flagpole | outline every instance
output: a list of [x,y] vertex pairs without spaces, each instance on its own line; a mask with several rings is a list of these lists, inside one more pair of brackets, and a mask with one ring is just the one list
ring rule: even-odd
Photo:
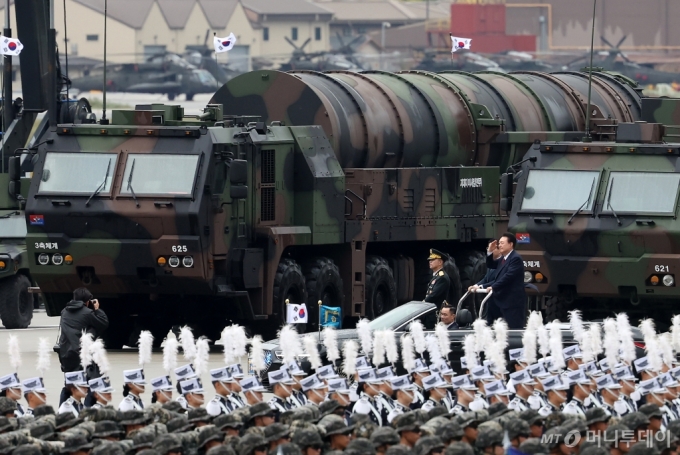
[[[215,68],[216,74],[219,74],[219,66],[218,62],[217,49],[215,49],[214,53],[215,57],[216,69]],[[216,32],[214,32],[214,40],[216,36]]]
[[583,138],[583,142],[592,142],[590,127],[591,105],[592,74],[593,66],[594,40],[595,25],[596,13],[596,4],[597,0],[593,0],[593,10],[592,21],[591,36],[590,59],[589,71],[588,86],[588,96],[586,108],[587,112],[585,130],[585,137]]
[[[2,82],[3,102],[2,131],[2,144],[0,160],[2,172],[5,171],[4,161],[5,150],[4,152],[6,131],[8,127],[13,119],[12,104],[11,100],[12,96],[12,85],[11,81],[12,63],[12,59],[11,55],[5,55],[3,62],[3,78]],[[8,38],[11,37],[10,18],[10,0],[6,0],[5,5],[5,28],[3,31],[3,35]]]

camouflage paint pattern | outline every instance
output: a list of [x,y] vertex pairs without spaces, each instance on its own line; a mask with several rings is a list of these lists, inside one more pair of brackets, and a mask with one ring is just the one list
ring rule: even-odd
[[[319,256],[337,263],[345,299],[341,302],[345,315],[366,315],[369,263],[379,256],[391,264],[394,275],[411,283],[397,282],[399,301],[421,298],[413,289],[414,263],[427,273],[425,254],[433,246],[465,260],[470,252],[478,251],[507,226],[507,220],[499,211],[499,173],[518,159],[535,139],[563,139],[583,128],[585,102],[552,76],[524,73],[517,75],[409,72],[333,73],[256,71],[233,79],[219,90],[199,117],[185,116],[180,106],[148,105],[112,113],[110,125],[59,125],[51,143],[41,146],[27,203],[29,265],[47,300],[48,313],[56,316],[74,288],[86,285],[95,295],[105,296],[135,314],[149,301],[169,312],[163,296],[184,298],[184,311],[196,314],[194,303],[203,302],[234,312],[231,317],[257,319],[283,314],[282,265],[297,260],[308,277],[305,261]],[[40,194],[47,153],[116,153],[110,192],[97,195],[86,207],[87,194]],[[137,202],[124,188],[125,166],[138,155],[197,155],[198,163],[190,196],[137,194]],[[73,257],[73,264],[39,265],[38,256],[55,250]],[[246,164],[246,182],[231,181],[236,164]],[[164,181],[161,162],[157,174],[145,176],[151,182]],[[222,329],[224,313],[207,313]],[[45,224],[30,224],[31,216],[43,215]],[[169,267],[171,256],[179,257],[179,267]],[[186,255],[194,258],[191,267],[181,264]],[[245,186],[244,198],[233,196]]]

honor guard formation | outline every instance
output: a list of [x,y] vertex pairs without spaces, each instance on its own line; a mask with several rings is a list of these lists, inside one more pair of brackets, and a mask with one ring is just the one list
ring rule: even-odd
[[[582,322],[579,311],[572,311],[568,327],[575,342],[564,345],[560,321],[544,324],[540,312],[531,312],[526,329],[521,332],[522,348],[508,349],[510,332],[503,318],[490,325],[478,318],[464,339],[463,355],[453,359],[446,321],[427,331],[419,320],[412,321],[406,331],[374,330],[364,318],[357,325],[356,338],[340,339],[334,328],[326,327],[322,332],[300,335],[292,325],[284,325],[278,333],[279,350],[274,358],[265,355],[264,344],[259,334],[249,339],[245,328],[236,324],[223,329],[224,362],[220,368],[208,369],[209,341],[184,326],[177,337],[171,330],[162,343],[162,364],[165,375],[147,380],[144,368],[153,361],[151,332],[142,331],[138,339],[139,361],[118,378],[109,377],[108,353],[100,339],[85,331],[80,338],[80,370],[64,372],[64,387],[59,402],[46,394],[43,378],[48,374],[52,349],[46,339],[40,339],[36,376],[21,380],[18,373],[21,361],[17,337],[8,335],[9,373],[0,378],[0,455],[96,454],[187,455],[311,455],[347,453],[353,455],[469,455],[514,453],[564,455],[676,455],[680,442],[680,362],[680,315],[673,318],[669,333],[658,333],[651,319],[641,321],[638,333],[624,312],[601,323]],[[141,399],[148,386],[152,391],[150,404]],[[184,362],[178,365],[180,346]]]

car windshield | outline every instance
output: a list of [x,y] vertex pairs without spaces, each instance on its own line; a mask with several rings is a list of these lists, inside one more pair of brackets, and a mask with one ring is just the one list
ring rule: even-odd
[[99,194],[105,194],[109,192],[113,179],[118,154],[112,153],[88,153],[84,152],[70,153],[48,152],[46,156],[39,187],[39,193],[48,193],[90,195],[101,187]]
[[610,213],[613,209],[615,213],[641,213],[674,214],[676,210],[676,203],[680,179],[680,174],[675,173],[639,172],[611,172],[603,206],[603,212]]
[[595,201],[599,171],[582,171],[548,170],[535,169],[530,171],[528,176],[521,207],[521,211],[576,211],[583,205],[583,211],[591,211]]
[[120,193],[125,195],[152,195],[192,196],[194,182],[199,156],[193,155],[147,154],[129,154],[127,160]]
[[[434,308],[424,303],[411,304],[407,303],[396,308],[386,313],[371,321],[369,324],[372,330],[394,329],[403,324],[403,323],[420,315],[427,310]],[[436,319],[435,311],[430,311],[434,318]],[[421,322],[425,324],[425,320]]]
[[26,220],[24,216],[19,212],[14,212],[4,213],[0,212],[0,230],[3,238],[25,238],[27,233]]

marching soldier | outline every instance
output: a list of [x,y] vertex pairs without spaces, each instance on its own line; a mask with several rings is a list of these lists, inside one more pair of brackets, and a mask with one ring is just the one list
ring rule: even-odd
[[450,285],[450,279],[446,272],[443,269],[445,261],[449,259],[448,255],[436,249],[430,249],[430,254],[428,258],[429,267],[433,274],[428,286],[424,300],[426,302],[434,303],[439,307],[448,296]]
[[567,373],[567,377],[571,385],[571,389],[572,399],[564,406],[563,413],[573,415],[585,419],[585,413],[586,409],[583,401],[589,396],[591,392],[590,388],[591,384],[590,378],[587,377],[584,371],[580,370],[576,370],[571,372]]
[[527,400],[530,406],[530,408],[537,411],[548,405],[547,395],[543,388],[541,380],[550,376],[543,364],[539,362],[531,365],[526,369],[532,377],[537,380],[534,389],[533,393]]
[[239,363],[228,366],[227,368],[229,375],[227,382],[230,392],[228,399],[232,404],[233,409],[245,408],[246,404],[244,400],[241,396],[242,388],[239,381],[245,377],[240,363]]
[[510,378],[514,385],[516,393],[514,398],[508,403],[508,408],[517,412],[522,412],[531,408],[527,400],[533,393],[536,383],[528,372],[527,370],[521,370],[510,374]]
[[187,405],[186,409],[189,410],[201,408],[204,403],[204,390],[200,378],[195,377],[190,379],[186,379],[179,382],[181,392]]
[[145,381],[143,369],[139,368],[140,369],[126,370],[123,373],[125,383],[123,391],[124,398],[119,405],[118,409],[121,411],[138,410],[144,410],[144,405],[140,395],[144,392],[146,383]]
[[243,392],[246,401],[248,406],[253,406],[263,401],[263,394],[266,390],[257,376],[249,376],[239,381],[239,385]]
[[[472,381],[469,375],[461,375],[452,378],[452,387],[456,390],[457,402],[455,406],[451,409],[450,413],[454,415],[460,415],[470,410],[470,405],[476,400],[480,400],[475,396],[478,389]],[[484,406],[479,405],[480,411]]]
[[410,371],[412,382],[416,387],[414,391],[414,400],[411,405],[411,409],[420,409],[425,401],[423,390],[423,379],[430,375],[430,371],[427,365],[422,358],[416,358],[414,368]]
[[327,385],[318,377],[317,373],[301,380],[300,383],[308,406],[318,406],[325,400]]
[[23,390],[28,406],[24,413],[24,416],[28,416],[33,415],[33,410],[38,406],[46,404],[46,390],[44,386],[44,382],[42,377],[35,377],[23,381],[22,386]]
[[216,393],[216,395],[206,406],[206,411],[212,416],[216,416],[222,414],[227,414],[235,410],[230,406],[232,405],[227,398],[230,392],[226,382],[230,376],[226,367],[210,370],[211,379]]
[[77,418],[84,407],[81,401],[87,396],[89,390],[89,386],[85,375],[85,371],[77,371],[73,372],[68,372],[64,374],[65,380],[65,387],[70,396],[63,402],[59,408],[58,413],[72,413]]
[[109,378],[105,376],[93,379],[88,382],[90,390],[96,401],[91,407],[95,409],[100,409],[109,404],[112,399],[112,394],[114,391]]
[[377,370],[376,375],[381,382],[379,386],[380,393],[377,397],[377,401],[381,412],[381,417],[383,425],[387,426],[389,424],[388,420],[388,416],[395,406],[392,397],[394,392],[391,385],[391,381],[395,376],[392,367],[388,366]]
[[395,391],[396,399],[394,402],[394,407],[387,416],[388,423],[391,424],[397,416],[411,411],[410,406],[414,398],[413,393],[416,388],[411,382],[407,375],[396,377],[390,380],[392,389]]
[[22,387],[17,373],[13,373],[8,375],[7,375],[0,378],[0,392],[3,392],[3,395],[16,403],[17,407],[14,412],[16,417],[20,417],[24,415],[24,411],[19,401],[22,396]]
[[150,382],[152,389],[152,403],[164,404],[172,401],[172,395],[173,387],[169,376],[162,376],[152,379]]
[[620,400],[624,402],[625,407],[620,405],[619,415],[624,416],[633,412],[637,412],[637,402],[631,398],[631,394],[637,394],[635,384],[636,378],[633,374],[630,366],[625,365],[618,368],[615,368],[612,375],[619,383],[622,387],[620,391]]
[[428,411],[437,406],[445,405],[442,400],[447,396],[447,388],[451,388],[451,385],[445,381],[437,372],[425,378],[423,382],[424,389],[429,393],[429,397],[426,402],[422,405],[421,410]]
[[302,370],[296,361],[293,361],[283,367],[288,371],[294,382],[291,387],[291,392],[287,400],[291,407],[291,409],[298,408],[307,404],[307,399],[302,390],[301,379],[307,376],[307,373]]
[[376,377],[375,369],[363,369],[358,371],[358,377],[360,397],[354,405],[352,409],[352,413],[366,414],[373,423],[378,426],[382,426],[382,419],[380,407],[376,397],[379,395],[379,385],[382,381]]
[[294,408],[286,399],[292,394],[292,386],[296,383],[294,381],[286,369],[280,369],[276,371],[268,373],[269,382],[272,387],[273,397],[268,402],[269,406],[274,410],[275,419],[278,423],[281,414]]
[[559,376],[551,376],[541,382],[542,384],[547,396],[547,403],[537,412],[545,418],[554,412],[560,411],[566,400],[567,396],[566,394],[569,388],[568,384],[561,380]]
[[613,378],[611,374],[607,374],[596,378],[597,387],[602,399],[602,406],[608,413],[614,417],[620,417],[614,407],[614,404],[618,401],[621,387]]

